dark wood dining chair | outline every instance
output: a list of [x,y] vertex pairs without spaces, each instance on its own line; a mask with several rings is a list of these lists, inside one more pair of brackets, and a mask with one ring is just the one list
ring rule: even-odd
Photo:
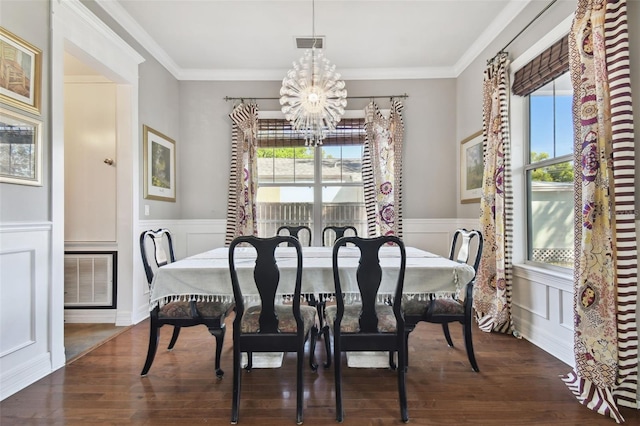
[[[172,350],[176,343],[182,327],[188,327],[198,325],[205,325],[216,340],[215,359],[215,373],[219,379],[223,377],[224,373],[220,366],[220,359],[225,333],[225,318],[232,310],[234,302],[208,301],[174,301],[153,307],[150,313],[150,332],[147,356],[140,376],[146,376],[154,360],[157,350],[161,328],[165,325],[172,325],[174,330],[167,350]],[[147,280],[150,288],[152,284],[155,270],[175,261],[172,238],[169,230],[164,229],[148,230],[141,233],[139,241],[143,264]]]
[[[412,299],[403,301],[403,308],[405,317],[407,340],[410,332],[414,330],[417,323],[421,321],[441,324],[447,342],[450,348],[454,346],[450,335],[449,324],[453,322],[458,322],[462,324],[465,347],[470,364],[475,372],[479,371],[473,348],[472,338],[473,308],[473,290],[475,277],[459,292],[463,297],[457,296],[446,298],[438,298],[432,297],[425,300]],[[449,258],[460,263],[468,263],[471,259],[473,268],[477,274],[483,248],[483,238],[481,232],[476,230],[468,230],[463,228],[455,231],[453,236]],[[476,243],[472,244],[475,237]]]
[[[381,236],[376,238],[342,237],[336,241],[332,253],[333,274],[335,286],[336,304],[327,306],[325,310],[327,326],[333,333],[333,347],[335,380],[336,420],[342,423],[344,416],[342,397],[342,353],[350,351],[383,351],[397,354],[398,364],[391,367],[396,369],[401,418],[404,423],[409,421],[406,391],[406,370],[405,366],[406,334],[404,328],[404,320],[401,307],[406,261],[406,254],[403,242],[395,236]],[[340,250],[348,243],[352,243],[361,250],[356,276],[359,293],[356,297],[357,302],[346,304],[339,271],[340,265]],[[393,295],[380,295],[379,291],[383,273],[379,257],[380,247],[391,245],[397,246],[399,253],[397,278]]]
[[311,246],[312,244],[312,232],[309,226],[303,225],[283,225],[278,228],[275,235],[288,235],[283,232],[287,230],[287,234],[299,239],[302,245]]
[[[295,352],[297,356],[296,377],[296,423],[302,425],[304,396],[303,372],[304,350],[305,344],[310,338],[310,366],[314,371],[318,368],[314,361],[314,353],[318,330],[316,324],[317,315],[315,307],[301,304],[302,259],[302,250],[299,240],[292,236],[276,236],[268,238],[261,238],[253,236],[242,236],[234,239],[229,246],[229,266],[234,296],[236,316],[233,323],[233,384],[231,424],[237,424],[239,417],[241,381],[241,354],[246,351],[249,362],[245,368],[251,370],[252,352]],[[281,280],[275,253],[277,246],[283,243],[287,243],[296,249],[297,263],[292,302],[287,304],[275,302],[282,299],[277,296]],[[257,254],[255,264],[250,274],[239,274],[235,255],[236,249],[240,244],[253,246]],[[245,307],[243,285],[256,288],[259,295],[259,302]]]
[[338,239],[346,235],[349,236],[358,236],[357,229],[353,226],[349,225],[347,226],[327,226],[323,228],[322,235],[322,245],[329,247],[333,245]]

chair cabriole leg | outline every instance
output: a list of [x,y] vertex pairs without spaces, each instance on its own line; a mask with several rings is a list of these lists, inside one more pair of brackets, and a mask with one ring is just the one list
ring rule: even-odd
[[168,350],[172,350],[174,347],[176,343],[180,333],[180,329],[182,329],[178,326],[174,326],[173,332],[172,335],[170,342],[168,346]]
[[217,379],[222,379],[224,372],[220,367],[220,361],[222,350],[224,340],[225,330],[224,326],[220,328],[209,329],[210,333],[214,336],[216,340],[215,361],[215,371]]
[[442,322],[442,327],[445,337],[446,340],[449,347],[454,347],[450,334],[448,323],[444,322],[443,324]]
[[150,323],[150,333],[148,349],[146,360],[142,371],[140,376],[146,376],[154,360],[157,350],[159,338],[159,330],[152,317]]

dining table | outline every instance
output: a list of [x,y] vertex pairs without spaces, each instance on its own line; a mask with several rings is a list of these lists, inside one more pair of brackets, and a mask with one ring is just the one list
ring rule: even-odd
[[[234,299],[229,270],[229,258],[228,247],[220,247],[185,258],[161,267],[155,273],[150,292],[150,308],[173,301],[213,301]],[[403,297],[448,297],[459,292],[476,274],[472,267],[415,247],[406,247],[406,262]],[[313,295],[318,299],[335,293],[332,259],[332,247],[302,247],[303,264],[301,292],[305,295]],[[347,301],[357,299],[359,293],[356,276],[359,260],[359,250],[355,247],[347,246],[340,249],[338,262],[342,291]],[[244,297],[250,299],[259,297],[252,277],[256,254],[254,247],[237,247],[235,255],[236,268]],[[383,297],[394,294],[399,266],[399,250],[395,247],[385,247],[380,248],[379,258],[383,274],[379,294]],[[280,274],[279,294],[293,294],[297,259],[294,247],[276,247],[275,255]]]
[[[229,247],[218,247],[160,267],[155,273],[150,292],[150,309],[174,301],[230,301],[234,298],[229,269]],[[460,291],[476,274],[472,267],[415,247],[405,247],[406,257],[403,297],[425,299],[431,297],[451,297],[455,295],[464,295],[465,291]],[[314,247],[301,247],[303,259],[301,293],[308,298],[312,296],[317,300],[331,299],[335,292],[332,257],[333,247]],[[256,255],[255,248],[238,246],[234,255],[236,268],[245,304],[259,303],[259,295],[253,277]],[[351,246],[340,247],[338,263],[342,292],[346,303],[357,302],[359,295],[356,273],[359,262],[359,249]],[[384,302],[394,294],[399,268],[399,251],[397,247],[383,245],[378,253],[382,272],[382,279],[379,291],[379,301]],[[285,301],[294,291],[297,255],[294,247],[278,246],[275,255],[280,275],[278,293],[283,296],[280,300]],[[388,355],[383,353],[347,353],[347,366],[358,368],[383,368],[388,365]],[[283,354],[266,353],[262,354],[254,353],[253,368],[277,368],[282,364]]]

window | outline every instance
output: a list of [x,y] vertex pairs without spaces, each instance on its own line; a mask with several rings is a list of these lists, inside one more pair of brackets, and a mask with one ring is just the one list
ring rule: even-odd
[[572,268],[574,244],[573,219],[574,200],[573,179],[574,175],[573,164],[572,90],[569,72],[565,73],[529,94],[529,128],[528,159],[524,167],[527,192],[527,260],[564,267]]
[[362,160],[365,137],[364,118],[343,118],[332,133],[323,141],[323,145],[314,148],[305,146],[304,141],[284,119],[260,119],[258,127],[258,174],[257,211],[258,236],[273,236],[280,225],[308,225],[312,230],[314,245],[322,245],[321,236],[323,227],[329,225],[352,225],[356,227],[359,235],[367,235],[366,217],[362,176]]

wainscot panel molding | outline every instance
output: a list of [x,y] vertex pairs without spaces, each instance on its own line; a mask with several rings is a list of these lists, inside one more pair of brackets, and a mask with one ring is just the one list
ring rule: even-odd
[[513,319],[515,328],[523,337],[564,362],[573,367],[575,362],[573,352],[573,280],[572,273],[566,274],[525,265],[514,265],[513,272]]
[[52,224],[48,222],[32,223],[8,223],[0,224],[0,268],[2,275],[0,282],[0,366],[0,400],[4,399],[52,372],[52,339],[50,335],[51,313],[51,295],[49,290],[51,249],[51,236]]
[[479,219],[475,218],[459,218],[455,219],[403,219],[403,239],[407,245],[412,246],[440,255],[445,256],[449,255],[451,241],[453,237],[453,233],[457,228],[479,229]]

